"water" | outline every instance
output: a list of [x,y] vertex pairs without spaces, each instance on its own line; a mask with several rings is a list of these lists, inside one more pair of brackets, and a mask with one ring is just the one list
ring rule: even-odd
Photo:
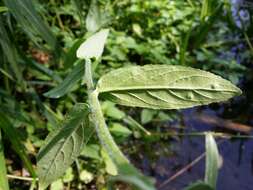
[[[138,156],[131,157],[133,163],[143,171],[146,175],[153,176],[157,182],[157,186],[159,190],[180,190],[185,188],[191,183],[204,179],[205,167],[205,158],[204,158],[188,170],[174,179],[168,182],[168,179],[197,158],[205,152],[205,141],[204,136],[185,136],[181,138],[177,137],[165,139],[165,138],[159,141],[149,143],[143,142],[137,149]],[[235,135],[240,132],[228,129],[216,125],[219,123],[207,123],[200,119],[199,115],[204,115],[208,117],[221,119],[221,121],[226,120],[222,117],[229,119],[241,119],[243,123],[247,124],[246,128],[253,124],[252,111],[253,104],[252,94],[250,91],[251,82],[244,85],[244,94],[242,97],[234,99],[233,103],[221,105],[213,105],[214,109],[206,106],[204,107],[189,109],[182,111],[182,115],[179,120],[168,124],[167,128],[171,131],[186,133],[208,131],[225,132]],[[222,138],[218,138],[217,141],[220,154],[222,158],[222,165],[219,172],[218,183],[217,190],[229,190],[233,189],[244,190],[253,190],[253,139],[245,139],[239,138],[230,140]],[[184,126],[184,129],[175,129],[179,126]],[[249,135],[253,135],[252,131]],[[166,133],[162,131],[161,134]]]

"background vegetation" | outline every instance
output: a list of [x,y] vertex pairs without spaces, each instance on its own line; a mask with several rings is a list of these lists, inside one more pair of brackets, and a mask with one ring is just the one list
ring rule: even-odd
[[[1,160],[5,160],[7,165],[6,169],[10,179],[19,177],[24,180],[10,180],[10,189],[32,189],[34,185],[31,180],[35,175],[35,157],[45,138],[49,132],[56,129],[63,119],[65,114],[76,103],[87,99],[85,89],[79,87],[83,82],[76,56],[76,51],[80,44],[93,33],[103,27],[110,27],[110,33],[102,59],[102,63],[94,67],[96,78],[113,69],[129,65],[162,64],[185,65],[210,71],[230,80],[234,84],[243,86],[243,81],[252,81],[253,31],[252,18],[253,5],[248,1],[220,0],[119,0],[20,0],[0,0],[0,128],[0,163],[1,175],[5,170]],[[138,150],[138,144],[162,140],[161,126],[178,118],[180,114],[178,111],[155,111],[144,109],[132,109],[115,106],[112,102],[106,101],[101,104],[111,132],[118,143],[122,145],[124,152],[130,155]],[[108,174],[114,174],[115,170],[107,154],[98,144],[94,136],[89,142],[78,161],[72,167],[68,169],[64,177],[51,185],[51,190],[62,189],[104,189]],[[119,184],[119,188],[128,189],[123,184]]]

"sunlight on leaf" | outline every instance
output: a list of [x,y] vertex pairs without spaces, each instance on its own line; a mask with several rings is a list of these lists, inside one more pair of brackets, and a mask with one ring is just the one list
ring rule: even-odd
[[107,37],[109,33],[109,29],[104,29],[96,33],[89,38],[83,43],[81,45],[78,49],[77,52],[77,57],[81,59],[87,59],[96,58],[96,59],[100,58],[103,52]]
[[100,78],[97,87],[102,96],[116,103],[127,106],[138,107],[143,107],[157,109],[174,109],[187,108],[199,105],[204,105],[216,102],[224,101],[234,96],[241,94],[241,90],[228,81],[218,76],[208,72],[188,67],[165,65],[148,65],[144,66],[135,66],[123,68],[112,71]]

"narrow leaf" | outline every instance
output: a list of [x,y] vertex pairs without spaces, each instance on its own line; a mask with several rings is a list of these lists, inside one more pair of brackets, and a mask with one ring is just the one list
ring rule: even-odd
[[20,134],[18,132],[13,126],[8,117],[7,118],[4,114],[0,113],[0,128],[2,128],[5,135],[7,135],[8,138],[12,145],[12,146],[21,159],[32,177],[35,178],[36,176],[36,175],[31,162],[28,157],[27,152],[20,138]]
[[241,90],[228,81],[218,76],[208,72],[188,67],[165,65],[148,65],[144,66],[134,66],[115,70],[103,76],[99,81],[97,87],[100,94],[106,98],[116,103],[127,106],[152,108],[155,109],[175,109],[186,108],[201,105],[205,105],[210,103],[224,101],[236,95],[241,94]]
[[107,37],[109,33],[109,29],[104,29],[96,33],[89,38],[78,48],[77,53],[77,57],[81,59],[89,59],[94,58],[98,59],[102,55],[106,41]]
[[4,153],[3,145],[2,141],[1,130],[0,131],[0,190],[9,190],[9,188],[7,176],[6,167]]
[[87,138],[87,134],[84,134],[84,130],[89,127],[88,124],[88,106],[85,104],[76,104],[70,112],[63,123],[62,127],[60,127],[55,131],[51,132],[46,140],[46,144],[42,147],[37,157],[38,173],[40,189],[44,189],[51,183],[63,175],[66,170],[75,160],[79,155],[82,149],[83,144],[85,140],[85,135]]
[[30,38],[36,43],[37,43],[37,37],[38,35],[42,37],[48,44],[52,49],[55,49],[56,45],[56,39],[55,37],[48,26],[47,23],[42,20],[40,16],[37,12],[34,5],[33,1],[27,0],[4,0],[4,2],[6,6],[17,21],[25,31]]
[[185,190],[215,190],[207,184],[203,182],[197,182],[184,189]]
[[6,28],[4,21],[0,14],[0,37],[1,35],[0,41],[0,45],[2,48],[3,53],[6,57],[9,64],[11,68],[13,78],[16,78],[19,83],[23,83],[24,81],[22,75],[22,70],[19,64],[18,63],[18,53],[14,43],[12,43],[12,41]]
[[46,96],[52,98],[58,98],[63,96],[71,91],[74,85],[78,83],[83,77],[84,76],[85,66],[83,62],[79,62],[73,69],[65,79],[56,87],[45,93],[44,92],[44,96]]
[[218,174],[219,156],[218,149],[215,141],[211,133],[207,133],[206,136],[206,161],[205,178],[205,183],[209,184],[213,189],[216,189],[216,186]]

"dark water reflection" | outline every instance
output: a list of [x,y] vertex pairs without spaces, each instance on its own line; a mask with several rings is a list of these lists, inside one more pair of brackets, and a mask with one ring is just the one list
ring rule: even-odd
[[[142,170],[147,175],[153,176],[157,181],[157,186],[159,190],[179,190],[183,189],[191,183],[203,179],[205,171],[205,159],[203,159],[187,171],[170,182],[165,184],[163,183],[176,173],[198,157],[205,152],[205,140],[203,136],[194,137],[182,137],[181,139],[173,140],[168,140],[160,144],[158,142],[149,144],[147,148],[141,148],[141,159],[134,159]],[[253,139],[217,139],[219,151],[223,161],[222,166],[219,171],[218,184],[217,190],[253,190]],[[182,118],[185,126],[184,133],[187,133],[195,131],[210,131],[217,130],[221,131],[221,129],[216,126],[210,124],[204,123],[196,117],[199,113],[214,117],[224,112],[224,107],[215,111],[213,111],[206,107],[204,108],[190,109],[183,111],[183,116]],[[164,153],[158,152],[156,157],[150,155],[160,149],[164,149],[166,143],[170,152],[168,153]]]
[[[218,185],[217,190],[229,190],[233,189],[244,190],[253,190],[253,140],[245,140],[240,139],[234,140],[224,140],[223,138],[223,142],[219,144],[219,151],[222,158],[223,162],[222,166],[219,172]],[[164,167],[169,168],[174,164],[173,160],[178,159],[175,161],[180,163],[184,166],[190,162],[195,159],[205,151],[205,142],[204,138],[196,137],[184,137],[181,142],[177,143],[173,143],[176,148],[176,158],[170,158],[161,156],[157,161],[157,165],[164,165]],[[202,159],[199,163],[192,167],[190,171],[185,172],[185,173],[161,188],[159,188],[165,190],[178,189],[182,189],[190,183],[204,178],[205,159]],[[184,112],[184,115],[186,119],[185,124],[189,130],[195,129],[199,131],[213,130],[215,127],[202,122],[195,118],[195,109]],[[155,177],[158,181],[158,184],[163,183],[165,179],[171,176],[163,176],[163,177],[156,173]],[[212,115],[215,114],[208,110],[203,111]]]

